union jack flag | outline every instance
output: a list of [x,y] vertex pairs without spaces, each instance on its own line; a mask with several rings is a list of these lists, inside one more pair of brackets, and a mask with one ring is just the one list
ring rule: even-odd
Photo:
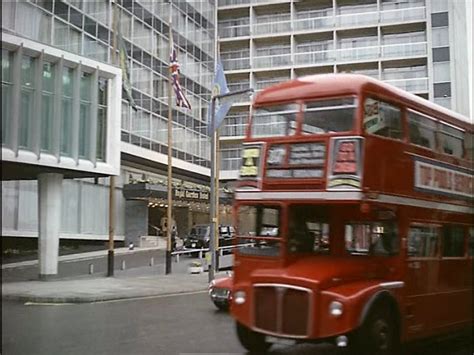
[[176,97],[176,105],[184,108],[191,109],[191,105],[185,96],[182,88],[179,83],[179,68],[180,66],[177,59],[177,52],[173,45],[173,48],[170,57],[170,69],[172,80],[172,84]]

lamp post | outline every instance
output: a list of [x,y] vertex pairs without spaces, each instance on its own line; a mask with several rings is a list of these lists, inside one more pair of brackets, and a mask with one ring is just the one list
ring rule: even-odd
[[227,101],[235,102],[240,96],[247,96],[253,93],[254,90],[252,88],[213,96],[211,99],[211,127],[213,128],[211,140],[211,176],[210,199],[210,214],[211,218],[210,229],[210,241],[209,245],[211,256],[211,263],[209,267],[208,279],[210,283],[214,278],[216,263],[216,238],[218,238],[217,231],[217,224],[218,218],[217,219],[216,199],[220,197],[217,190],[216,192],[216,177],[218,172],[216,168],[217,164],[216,159],[216,140],[218,127],[214,128],[215,122],[216,101],[218,100],[223,102]]

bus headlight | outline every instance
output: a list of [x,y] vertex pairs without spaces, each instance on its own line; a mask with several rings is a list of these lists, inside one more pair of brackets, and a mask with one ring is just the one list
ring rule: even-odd
[[343,313],[343,305],[341,302],[337,301],[334,301],[330,303],[329,308],[329,313],[333,316],[338,317],[342,315]]
[[238,304],[239,305],[244,304],[246,300],[246,295],[245,291],[238,291],[234,293],[233,298],[234,303]]

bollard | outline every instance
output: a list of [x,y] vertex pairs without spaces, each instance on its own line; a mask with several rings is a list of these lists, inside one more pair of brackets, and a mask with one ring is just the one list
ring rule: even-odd
[[151,267],[154,266],[154,257],[151,257],[150,260],[150,265]]
[[94,264],[89,264],[89,274],[93,274],[94,272]]
[[126,269],[126,265],[125,260],[122,260],[121,265],[121,270],[125,270]]
[[199,259],[202,259],[202,248],[199,252]]
[[176,259],[176,263],[179,263],[180,255],[178,254],[175,255]]

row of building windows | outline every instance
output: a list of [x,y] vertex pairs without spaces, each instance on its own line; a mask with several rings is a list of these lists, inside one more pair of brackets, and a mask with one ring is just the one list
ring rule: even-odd
[[[43,152],[76,158],[74,155],[87,160],[105,160],[106,135],[107,123],[107,100],[108,80],[98,75],[96,71],[87,71],[78,66],[74,68],[66,66],[61,60],[54,62],[45,60],[41,57],[34,57],[24,54],[19,50],[14,52],[2,48],[2,145],[15,149],[13,137],[18,137],[18,148],[35,151],[35,146],[39,141],[39,150]],[[13,107],[18,107],[18,116],[14,116]],[[15,97],[19,92],[19,102],[14,104]],[[75,110],[80,113],[76,119]],[[37,132],[33,127],[39,127]]]

